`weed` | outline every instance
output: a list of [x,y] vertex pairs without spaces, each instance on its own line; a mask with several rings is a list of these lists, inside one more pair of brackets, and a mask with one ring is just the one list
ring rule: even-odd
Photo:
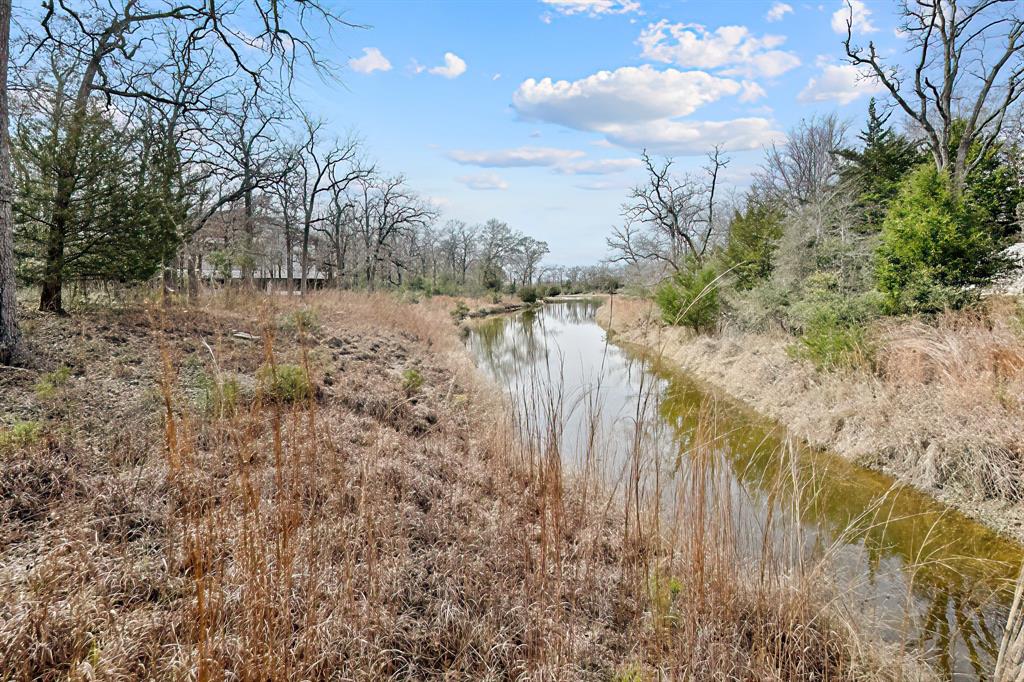
[[304,308],[299,308],[286,315],[280,325],[283,330],[309,334],[316,334],[320,332],[322,326],[319,312],[315,308],[306,307]]
[[17,421],[8,428],[0,429],[0,453],[8,453],[31,446],[40,440],[42,436],[42,429],[40,423],[33,421]]
[[417,394],[424,384],[424,378],[420,372],[413,368],[403,371],[403,388],[408,395]]
[[62,366],[56,370],[42,375],[36,383],[34,389],[36,396],[41,400],[51,400],[57,397],[60,389],[67,385],[70,379],[71,373],[70,367]]
[[262,390],[264,394],[274,400],[282,402],[294,402],[310,398],[314,393],[314,388],[304,368],[300,366],[291,364],[278,364],[273,366],[268,364],[261,367],[258,373],[258,378]]

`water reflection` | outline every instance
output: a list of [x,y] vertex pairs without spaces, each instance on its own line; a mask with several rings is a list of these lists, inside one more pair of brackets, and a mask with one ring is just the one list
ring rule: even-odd
[[856,466],[843,459],[792,443],[780,429],[739,406],[715,397],[713,392],[639,354],[608,343],[593,318],[601,301],[567,301],[514,315],[483,320],[473,327],[468,341],[479,363],[507,389],[525,416],[525,427],[540,436],[551,417],[562,423],[559,446],[568,464],[584,462],[597,451],[606,476],[613,481],[626,465],[638,422],[648,447],[656,448],[665,473],[683,470],[699,424],[714,419],[715,456],[730,476],[729,488],[733,503],[756,548],[766,514],[795,510],[808,539],[805,552],[829,552],[836,576],[855,612],[871,614],[888,640],[904,639],[927,654],[935,667],[951,679],[985,679],[993,665],[1012,595],[1008,590],[1023,557],[1021,548],[913,490],[895,487],[890,478]]

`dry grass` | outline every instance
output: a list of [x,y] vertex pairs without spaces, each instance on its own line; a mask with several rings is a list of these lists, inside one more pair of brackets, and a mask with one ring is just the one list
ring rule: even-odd
[[[234,295],[193,308],[96,312],[64,320],[29,314],[25,327],[41,364],[34,372],[0,372],[7,419],[36,419],[44,426],[42,438],[0,456],[0,678],[29,680],[142,679],[621,679],[851,679],[883,676],[865,666],[847,622],[822,604],[819,581],[769,552],[753,571],[737,550],[735,520],[714,488],[713,434],[695,448],[691,475],[678,478],[671,515],[661,506],[662,493],[640,483],[646,456],[638,445],[624,498],[562,472],[558,451],[515,438],[514,418],[470,367],[449,314],[455,302],[439,298],[408,306],[386,295],[321,294],[298,313],[299,304]],[[256,379],[262,366],[299,366],[316,388],[291,402],[271,398]],[[68,365],[69,379],[49,392],[33,390],[41,374]],[[413,388],[405,378],[413,369],[423,379]]]

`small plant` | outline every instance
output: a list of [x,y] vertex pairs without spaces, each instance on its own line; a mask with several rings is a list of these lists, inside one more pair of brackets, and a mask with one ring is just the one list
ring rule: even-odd
[[277,365],[263,365],[258,372],[258,378],[264,394],[274,400],[282,402],[294,402],[312,397],[314,393],[313,385],[303,367],[290,364],[279,364]]
[[717,280],[717,273],[714,267],[709,265],[700,266],[695,263],[690,263],[659,287],[655,293],[655,300],[661,311],[663,319],[667,324],[688,326],[698,333],[712,330],[719,316],[721,305]]
[[536,288],[532,286],[523,286],[518,291],[518,296],[524,303],[529,304],[535,303],[538,299],[538,293]]
[[42,400],[51,400],[57,396],[59,391],[62,387],[66,386],[70,379],[71,373],[70,367],[62,366],[56,370],[42,375],[36,383],[34,389],[36,396]]
[[869,363],[873,353],[865,328],[859,324],[846,322],[833,313],[825,312],[809,322],[799,340],[798,344],[790,348],[790,354],[810,360],[819,370],[833,370],[853,367]]
[[319,332],[321,328],[321,323],[318,311],[312,308],[301,308],[293,311],[287,315],[281,324],[281,327],[286,330],[312,334]]
[[416,394],[421,389],[424,384],[424,378],[420,372],[413,368],[403,371],[403,388],[408,395]]
[[7,453],[30,446],[38,442],[42,435],[42,429],[40,423],[33,421],[18,421],[8,428],[0,429],[0,453]]
[[468,307],[463,300],[459,300],[451,313],[452,317],[457,321],[463,320],[470,312]]
[[212,415],[220,418],[233,416],[237,411],[239,406],[252,398],[252,387],[244,385],[240,377],[228,376],[218,380],[212,378],[205,382],[205,391],[203,403],[203,407]]

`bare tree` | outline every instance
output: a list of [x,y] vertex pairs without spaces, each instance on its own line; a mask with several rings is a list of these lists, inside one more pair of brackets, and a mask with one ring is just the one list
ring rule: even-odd
[[[910,42],[913,65],[909,69],[890,63],[880,56],[872,40],[865,49],[853,44],[853,10],[850,4],[844,48],[851,63],[863,67],[886,88],[899,106],[922,130],[938,171],[948,171],[955,191],[962,189],[966,177],[985,157],[988,150],[998,138],[1008,111],[1024,91],[1024,21],[1019,0],[979,0],[964,4],[955,0],[904,0],[901,10],[902,20],[900,28]],[[972,161],[969,152],[976,143],[981,146]]]
[[12,186],[9,129],[8,73],[11,12],[11,0],[0,0],[0,364],[10,364],[20,351],[20,334],[16,313],[16,289],[13,248]]

